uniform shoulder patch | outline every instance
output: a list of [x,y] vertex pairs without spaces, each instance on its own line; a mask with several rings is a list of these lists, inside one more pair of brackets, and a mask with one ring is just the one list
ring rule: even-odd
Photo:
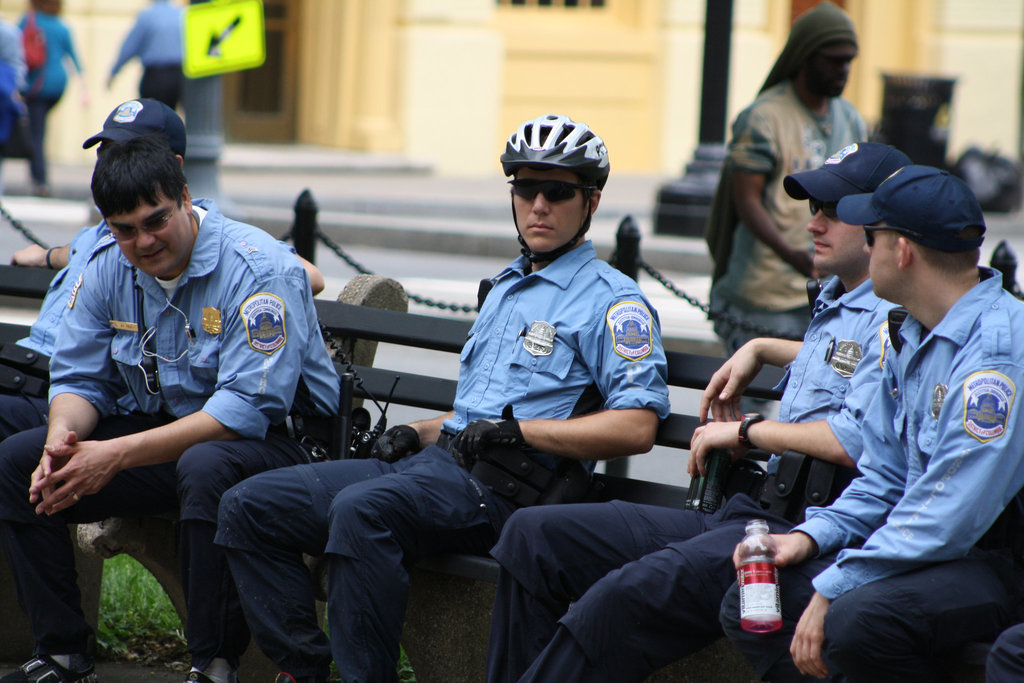
[[885,359],[892,346],[891,342],[888,322],[883,322],[880,326],[878,331],[880,348],[879,361],[879,368],[884,370]]
[[280,298],[272,293],[261,292],[247,298],[240,306],[240,314],[244,323],[248,338],[248,343],[253,350],[270,355],[285,345],[286,341],[285,318],[285,302]]
[[983,371],[974,373],[967,378],[963,385],[964,399],[964,430],[982,443],[1001,437],[1005,432],[1015,395],[1015,384],[1006,376],[996,371]]
[[613,347],[616,354],[633,361],[639,360],[649,355],[652,350],[652,330],[653,316],[644,304],[634,301],[624,301],[613,306],[607,311],[606,320],[612,335]]

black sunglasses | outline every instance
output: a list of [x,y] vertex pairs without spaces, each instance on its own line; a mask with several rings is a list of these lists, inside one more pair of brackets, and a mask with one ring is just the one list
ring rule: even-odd
[[542,194],[548,202],[555,203],[564,201],[574,198],[577,190],[593,191],[597,186],[583,185],[564,181],[533,179],[515,179],[508,182],[512,187],[513,194],[528,201],[533,201],[538,194]]
[[911,239],[916,242],[920,242],[924,239],[924,235],[915,231],[901,227],[886,225],[874,225],[869,229],[865,227],[865,240],[868,247],[873,247],[875,242],[874,232],[878,230],[886,230],[895,232]]
[[809,206],[811,215],[814,216],[820,211],[828,218],[834,220],[838,220],[837,209],[838,202],[823,202],[813,198],[809,198]]

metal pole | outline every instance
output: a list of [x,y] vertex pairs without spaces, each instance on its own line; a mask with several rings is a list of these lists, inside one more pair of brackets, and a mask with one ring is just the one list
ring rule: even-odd
[[727,92],[728,88],[733,4],[732,0],[706,0],[705,38],[703,56],[701,109],[699,137],[699,144],[722,144],[725,140]]
[[297,254],[315,265],[317,222],[318,207],[308,187],[299,195],[294,206],[294,222],[292,228],[292,238]]
[[615,261],[612,265],[618,270],[636,282],[638,275],[640,256],[639,248],[641,237],[639,228],[631,215],[627,215],[620,223],[616,235]]
[[[224,143],[222,116],[222,80],[219,75],[194,79],[186,78],[183,97],[187,138],[187,154],[184,161],[184,171],[189,184],[191,196],[211,199],[217,202],[221,211],[234,217],[240,217],[236,206],[221,194],[219,179],[219,161]],[[191,4],[200,4],[207,0],[191,0]]]
[[654,233],[693,236],[702,235],[726,153],[725,147],[726,111],[730,56],[733,0],[707,0],[706,5],[699,141],[693,160],[686,166],[684,175],[679,180],[667,183],[659,189],[655,212]]

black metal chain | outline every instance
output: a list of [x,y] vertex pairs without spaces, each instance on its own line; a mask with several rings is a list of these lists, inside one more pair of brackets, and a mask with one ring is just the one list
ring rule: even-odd
[[638,264],[646,273],[676,296],[703,312],[709,320],[722,320],[732,325],[765,337],[781,337],[786,336],[776,331],[759,324],[749,322],[727,312],[712,309],[710,304],[702,302],[698,299],[689,295],[677,287],[666,277],[652,266],[641,259]]
[[43,242],[20,221],[11,215],[1,203],[0,205],[0,215],[27,239],[43,249],[47,249],[48,245]]
[[[346,253],[342,247],[317,227],[316,232],[317,237],[337,256],[359,273],[371,275],[375,274]],[[438,301],[407,292],[408,297],[416,303],[430,307],[456,312],[467,313],[477,313],[477,307],[463,304],[455,304]],[[286,239],[292,236],[290,232],[281,239]]]

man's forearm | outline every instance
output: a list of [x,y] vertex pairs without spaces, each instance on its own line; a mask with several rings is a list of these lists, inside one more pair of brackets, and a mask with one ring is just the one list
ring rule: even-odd
[[239,439],[237,433],[226,427],[207,413],[200,411],[161,426],[109,440],[108,445],[118,453],[121,470],[141,466],[153,465],[177,460],[185,450],[196,444],[212,441],[226,441]]
[[784,367],[795,360],[802,347],[803,341],[772,338],[757,338],[750,343],[755,344],[757,358],[763,364]]
[[444,422],[454,414],[452,410],[438,417],[411,423],[409,426],[416,430],[419,438],[421,447],[425,447],[431,445],[435,445],[440,435],[441,428]]
[[748,431],[748,437],[757,448],[773,453],[780,454],[786,450],[794,450],[828,462],[847,467],[855,467],[855,463],[838,440],[825,419],[806,423],[789,423],[765,420],[751,425]]
[[653,446],[659,420],[653,410],[643,409],[603,410],[604,411],[566,420],[545,419],[539,420],[524,420],[519,423],[524,439],[533,448],[556,455],[583,460],[601,460],[647,452]]
[[60,439],[69,432],[75,432],[79,440],[86,439],[92,432],[100,417],[99,411],[87,400],[75,394],[69,393],[63,393],[55,396],[50,403],[48,422],[47,443]]

